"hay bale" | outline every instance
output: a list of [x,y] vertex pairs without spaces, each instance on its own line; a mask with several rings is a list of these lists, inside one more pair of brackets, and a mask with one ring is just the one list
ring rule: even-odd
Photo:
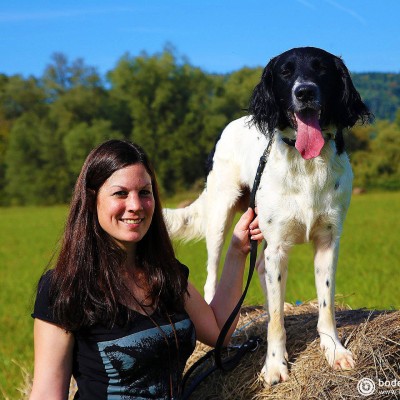
[[[334,371],[329,367],[319,346],[319,339],[317,331],[318,304],[314,302],[298,306],[286,307],[285,324],[287,336],[287,349],[289,356],[290,379],[273,387],[266,386],[259,375],[265,359],[267,344],[266,332],[267,318],[265,311],[262,307],[248,307],[242,309],[238,327],[238,335],[232,341],[241,343],[247,338],[254,335],[262,337],[263,342],[259,349],[246,355],[234,371],[226,372],[216,371],[197,388],[190,398],[194,400],[271,399],[279,400],[288,399],[341,399],[362,398],[356,387],[361,378],[371,378],[376,384],[376,391],[367,399],[400,399],[400,386],[390,393],[383,393],[390,388],[378,387],[379,380],[400,382],[400,311],[372,311],[363,309],[355,310],[337,305],[336,318],[339,335],[347,348],[351,350],[356,360],[356,368],[351,371]],[[188,363],[188,368],[210,349],[199,343]]]

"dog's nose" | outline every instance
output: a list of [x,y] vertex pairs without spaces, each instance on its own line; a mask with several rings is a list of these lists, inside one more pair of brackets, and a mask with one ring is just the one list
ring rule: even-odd
[[318,96],[318,90],[316,85],[308,83],[304,83],[296,87],[294,92],[296,99],[302,102],[308,102],[316,100]]

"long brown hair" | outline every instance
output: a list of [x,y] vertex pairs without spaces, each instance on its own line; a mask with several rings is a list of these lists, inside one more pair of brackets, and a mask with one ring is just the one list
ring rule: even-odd
[[126,254],[100,226],[98,221],[96,204],[98,191],[106,180],[117,170],[138,163],[143,164],[151,178],[155,205],[152,221],[147,233],[137,245],[136,262],[146,276],[150,291],[149,296],[162,308],[171,312],[182,310],[184,305],[184,296],[187,290],[187,278],[175,257],[173,248],[164,222],[155,173],[146,154],[140,146],[124,140],[110,140],[95,148],[86,159],[76,183],[66,224],[61,248],[53,273],[50,293],[55,320],[64,328],[71,331],[87,327],[98,322],[106,322],[110,327],[114,324],[121,306],[119,302],[123,293],[127,290],[122,280],[121,268],[126,258]]

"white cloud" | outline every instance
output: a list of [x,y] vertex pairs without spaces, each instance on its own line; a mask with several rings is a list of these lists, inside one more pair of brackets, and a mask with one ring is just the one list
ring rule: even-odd
[[336,1],[332,0],[324,0],[328,3],[338,9],[350,15],[364,25],[367,25],[367,21],[360,15],[355,11],[349,8],[345,7]]

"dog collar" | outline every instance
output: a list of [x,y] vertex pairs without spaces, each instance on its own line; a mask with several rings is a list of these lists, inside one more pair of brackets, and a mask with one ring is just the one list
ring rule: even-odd
[[296,140],[295,139],[291,139],[284,137],[282,137],[282,141],[288,145],[289,146],[294,147],[296,142]]
[[[286,144],[291,147],[295,147],[296,140],[295,139],[291,139],[286,137],[281,137],[282,141]],[[327,141],[332,140],[333,140],[335,136],[335,135],[331,133],[327,133],[326,137],[323,138]]]

